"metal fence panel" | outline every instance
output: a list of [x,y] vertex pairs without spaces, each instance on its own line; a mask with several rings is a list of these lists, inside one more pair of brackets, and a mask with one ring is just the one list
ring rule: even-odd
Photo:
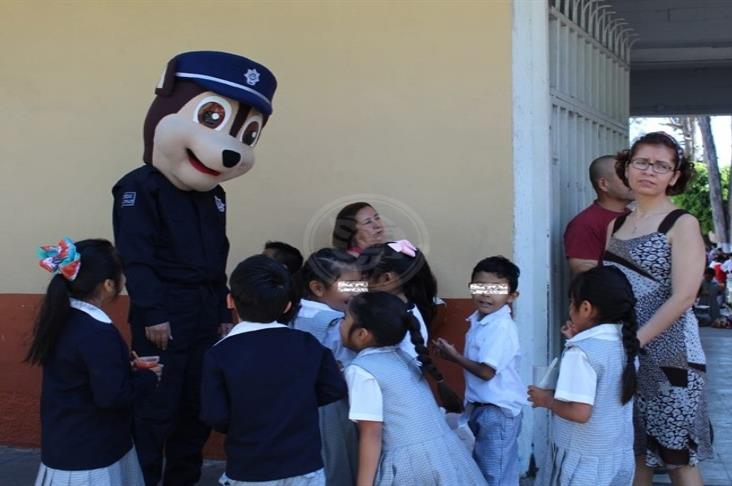
[[[602,155],[615,153],[628,145],[630,30],[622,19],[615,17],[611,7],[600,0],[549,0],[549,73],[552,110],[551,125],[552,159],[552,208],[551,237],[553,268],[551,292],[553,315],[551,321],[558,327],[566,318],[566,291],[570,275],[563,249],[563,232],[568,222],[594,199],[595,195],[588,178],[588,167],[591,160]],[[559,350],[559,333],[551,330],[549,334],[555,350]]]

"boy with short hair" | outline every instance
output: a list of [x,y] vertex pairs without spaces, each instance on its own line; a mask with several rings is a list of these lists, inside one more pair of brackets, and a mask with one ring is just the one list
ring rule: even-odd
[[527,404],[524,385],[519,374],[521,354],[517,327],[512,318],[510,305],[518,296],[518,279],[520,272],[517,266],[503,256],[494,256],[480,261],[472,271],[470,289],[476,311],[467,318],[470,324],[466,337],[464,356],[449,343],[440,337],[435,343],[443,357],[458,364],[464,368],[466,387],[465,399],[468,405],[469,425],[476,438],[473,455],[490,486],[519,485],[519,472],[517,439],[521,429],[522,406]]
[[293,283],[290,293],[290,299],[291,305],[288,311],[277,319],[279,323],[291,326],[292,322],[297,315],[299,310],[302,291],[301,289],[300,274],[304,261],[303,257],[298,249],[286,243],[279,241],[267,241],[262,252],[262,254],[276,261],[281,264],[288,270],[292,277]]
[[304,259],[300,251],[296,248],[284,242],[278,241],[266,241],[262,254],[275,260],[286,267],[292,276],[301,269],[304,262]]
[[289,328],[275,321],[290,307],[291,276],[282,265],[262,254],[246,259],[237,266],[230,278],[231,300],[241,319],[228,335],[207,351],[204,361],[201,397],[201,419],[216,430],[226,434],[225,448],[227,459],[226,471],[220,484],[235,486],[265,481],[272,485],[325,485],[318,420],[318,407],[345,398],[347,386],[331,352],[323,346],[310,334]]

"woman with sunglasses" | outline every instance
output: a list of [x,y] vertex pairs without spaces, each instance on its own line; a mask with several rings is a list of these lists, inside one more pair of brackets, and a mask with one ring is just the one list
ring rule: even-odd
[[675,485],[703,485],[697,462],[712,457],[711,436],[706,400],[706,361],[699,337],[698,324],[691,308],[700,285],[705,265],[705,251],[698,221],[695,217],[674,206],[669,196],[682,193],[693,176],[693,167],[674,138],[662,132],[652,132],[637,139],[629,150],[618,154],[616,169],[619,176],[635,193],[637,207],[632,213],[620,217],[609,224],[604,263],[619,267],[631,282],[637,302],[636,309],[638,325],[637,338],[642,349],[639,356],[638,389],[635,397],[634,410],[636,468],[634,485],[651,485],[654,469],[664,467]]

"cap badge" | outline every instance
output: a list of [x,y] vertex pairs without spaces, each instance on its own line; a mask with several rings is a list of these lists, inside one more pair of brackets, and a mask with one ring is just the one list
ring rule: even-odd
[[248,70],[245,75],[246,81],[248,85],[253,86],[257,84],[260,80],[260,73],[255,69],[248,69]]

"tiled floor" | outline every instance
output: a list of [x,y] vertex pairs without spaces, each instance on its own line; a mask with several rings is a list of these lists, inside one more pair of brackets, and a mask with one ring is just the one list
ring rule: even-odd
[[[713,460],[702,463],[701,468],[705,486],[732,486],[732,413],[728,412],[732,404],[732,330],[703,328],[701,332],[704,348],[707,354],[709,386],[708,391],[710,413],[715,432],[715,456]],[[40,459],[38,450],[0,447],[0,485],[5,486],[28,486],[33,484]],[[201,485],[216,485],[224,466],[222,462],[214,461],[207,461],[204,467]],[[654,484],[671,484],[667,477],[657,476]],[[522,486],[530,486],[531,480],[522,480]]]
[[[707,355],[708,395],[709,411],[714,430],[714,444],[715,456],[713,460],[703,462],[700,466],[705,486],[727,486],[732,485],[732,415],[729,411],[732,406],[732,329],[715,329],[706,327],[701,329],[701,335],[704,349]],[[668,477],[657,476],[655,480],[657,484],[670,484]]]

